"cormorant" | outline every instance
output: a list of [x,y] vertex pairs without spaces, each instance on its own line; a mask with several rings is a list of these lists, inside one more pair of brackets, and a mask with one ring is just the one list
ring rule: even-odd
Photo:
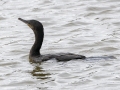
[[49,60],[54,58],[59,61],[68,61],[74,59],[85,59],[86,57],[85,56],[71,53],[63,53],[51,54],[41,55],[40,51],[42,44],[44,36],[44,29],[42,23],[36,20],[25,20],[21,18],[18,18],[19,20],[27,24],[33,31],[35,35],[35,41],[30,51],[29,58],[31,62],[36,63],[40,63],[40,62]]

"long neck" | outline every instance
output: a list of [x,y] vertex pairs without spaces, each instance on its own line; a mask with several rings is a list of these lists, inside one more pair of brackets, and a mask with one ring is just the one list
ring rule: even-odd
[[30,51],[30,56],[40,56],[40,51],[42,44],[44,36],[44,33],[43,28],[38,28],[40,27],[36,28],[35,29],[37,30],[33,30],[33,31],[35,35],[35,41]]

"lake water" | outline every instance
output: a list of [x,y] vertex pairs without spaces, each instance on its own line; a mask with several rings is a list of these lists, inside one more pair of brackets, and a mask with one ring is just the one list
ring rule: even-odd
[[[23,0],[25,1],[19,0],[0,0],[0,89],[3,90],[119,90],[120,88],[120,44],[120,0],[40,0]],[[100,60],[73,60],[66,62],[58,62],[54,60],[47,61],[40,64],[30,64],[28,59],[29,51],[34,41],[34,35],[32,31],[28,26],[18,20],[19,17],[25,19],[34,19],[39,21],[43,23],[45,31],[45,36],[43,45],[41,51],[42,54],[64,52],[69,52],[84,55],[88,57],[95,56],[106,56],[106,55],[110,56],[112,55],[116,57],[116,59]]]

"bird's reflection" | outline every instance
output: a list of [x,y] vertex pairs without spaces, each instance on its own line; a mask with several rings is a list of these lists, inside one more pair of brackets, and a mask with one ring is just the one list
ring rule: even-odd
[[50,76],[51,74],[46,72],[46,71],[42,69],[43,68],[39,66],[41,65],[36,65],[38,66],[35,66],[31,73],[32,75],[33,76],[37,78],[38,79],[46,79],[50,78]]

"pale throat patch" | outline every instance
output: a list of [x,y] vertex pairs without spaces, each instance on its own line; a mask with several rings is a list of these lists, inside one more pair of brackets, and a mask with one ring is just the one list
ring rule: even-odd
[[32,29],[34,27],[29,24],[26,24]]

